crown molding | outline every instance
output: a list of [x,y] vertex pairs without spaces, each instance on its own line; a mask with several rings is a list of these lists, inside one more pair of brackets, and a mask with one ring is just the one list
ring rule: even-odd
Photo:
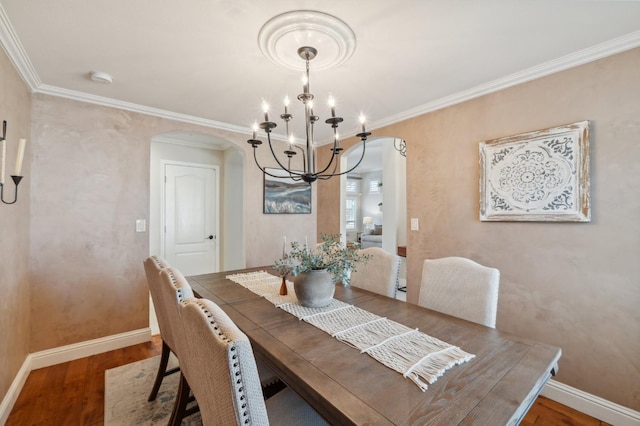
[[626,35],[573,53],[498,79],[477,86],[434,101],[372,123],[371,129],[380,128],[386,126],[463,102],[488,94],[543,77],[632,49],[640,46],[640,30]]
[[[371,123],[369,127],[373,130],[476,98],[491,93],[603,58],[640,46],[640,30],[611,40],[509,75],[428,103]],[[30,61],[1,4],[0,5],[0,42],[11,61],[23,79],[33,92],[46,94],[140,113],[197,125],[248,135],[252,134],[253,129],[212,120],[93,95],[43,84]],[[286,141],[286,136],[273,134],[271,139]],[[356,135],[348,131],[342,139]]]
[[153,137],[152,142],[166,143],[168,144],[184,146],[194,148],[218,150],[224,151],[232,145],[225,142],[212,141],[208,142],[200,141],[190,140],[183,138],[173,137],[165,135],[158,135]]
[[42,83],[36,71],[28,57],[16,33],[15,32],[5,11],[0,3],[0,42],[10,60],[22,78],[32,91],[41,85]]
[[[35,93],[40,93],[53,96],[65,98],[72,100],[120,109],[181,122],[242,134],[251,135],[253,131],[253,128],[234,125],[218,121],[146,106],[105,97],[89,94],[82,92],[46,85],[42,85],[33,91]],[[287,141],[288,139],[283,135],[272,134],[272,140],[276,140]]]
[[40,93],[103,106],[111,107],[177,121],[239,133],[251,134],[252,130],[248,127],[237,126],[217,121],[189,115],[141,105],[117,100],[111,98],[103,97],[72,90],[46,85],[42,85],[33,91],[36,93]]

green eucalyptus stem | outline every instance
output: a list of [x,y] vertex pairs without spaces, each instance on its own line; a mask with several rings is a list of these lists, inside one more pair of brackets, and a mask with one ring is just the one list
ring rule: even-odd
[[283,276],[291,274],[294,276],[307,271],[325,269],[331,274],[334,282],[342,282],[345,287],[349,285],[350,272],[356,271],[357,264],[364,264],[369,260],[370,256],[361,254],[355,247],[350,247],[343,245],[340,241],[340,234],[332,235],[321,234],[323,242],[314,250],[310,250],[306,245],[302,246],[296,242],[292,242],[290,251],[280,259],[275,261],[273,269],[277,271]]

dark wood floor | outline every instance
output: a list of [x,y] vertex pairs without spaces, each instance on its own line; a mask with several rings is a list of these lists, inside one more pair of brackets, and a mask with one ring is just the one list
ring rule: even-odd
[[[105,370],[161,354],[161,339],[155,335],[151,342],[136,345],[37,370],[31,372],[7,421],[6,426],[18,425],[23,426],[100,425],[104,424],[104,376]],[[598,426],[607,424],[543,397],[539,397],[521,424],[526,425],[591,425]]]

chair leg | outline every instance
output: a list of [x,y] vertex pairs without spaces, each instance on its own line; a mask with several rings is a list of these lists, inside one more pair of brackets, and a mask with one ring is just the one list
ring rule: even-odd
[[163,341],[162,346],[162,351],[160,360],[155,381],[150,394],[147,401],[152,401],[156,399],[159,389],[163,379],[166,374],[166,368],[168,363],[169,357],[171,351],[168,345]]
[[179,386],[175,401],[174,406],[168,425],[171,426],[179,426],[182,422],[183,418],[190,414],[187,409],[187,405],[190,400],[189,396],[190,392],[190,387],[187,382],[183,374],[181,372]]

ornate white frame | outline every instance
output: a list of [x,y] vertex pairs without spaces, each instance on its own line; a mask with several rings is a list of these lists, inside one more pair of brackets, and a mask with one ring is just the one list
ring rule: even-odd
[[481,142],[479,146],[480,160],[480,221],[519,221],[590,222],[589,133],[589,121],[582,121],[557,127]]

